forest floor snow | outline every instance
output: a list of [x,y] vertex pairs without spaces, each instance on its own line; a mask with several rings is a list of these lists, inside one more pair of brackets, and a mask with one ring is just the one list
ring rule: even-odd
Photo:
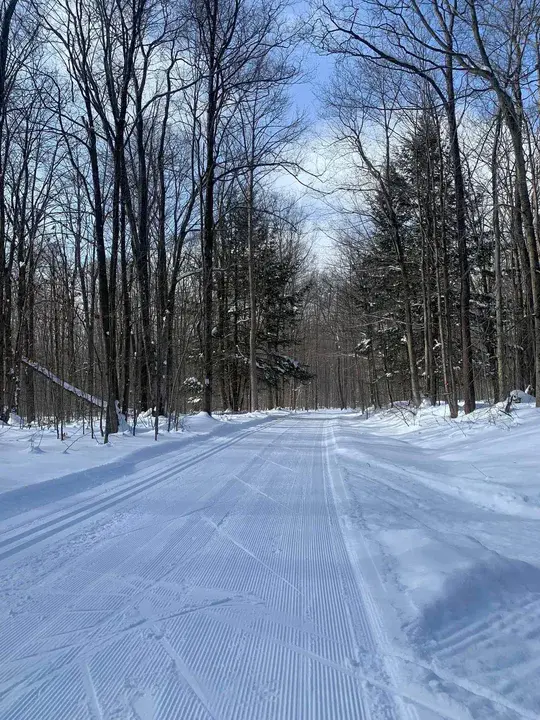
[[[12,435],[0,435],[0,718],[14,720],[515,720],[540,717],[540,411],[525,403],[509,415],[482,405],[473,415],[450,422],[443,407],[421,409],[416,415],[402,407],[366,418],[354,413],[316,412],[262,415],[222,422],[195,415],[190,431],[152,445],[150,439],[120,439],[110,448],[70,457],[66,475],[64,461],[47,443],[44,454],[26,450],[15,471]],[[41,483],[27,485],[24,478],[48,473]],[[104,466],[97,452],[119,453]]]

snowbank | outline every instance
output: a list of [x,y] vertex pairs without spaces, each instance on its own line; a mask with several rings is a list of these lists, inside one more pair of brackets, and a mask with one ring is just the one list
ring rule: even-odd
[[345,418],[337,421],[333,433],[346,499],[340,504],[348,544],[377,605],[391,608],[395,624],[389,623],[388,652],[396,659],[404,683],[422,687],[426,704],[432,706],[450,695],[457,703],[448,705],[448,718],[540,718],[540,689],[537,682],[540,665],[540,458],[537,450],[540,433],[540,412],[530,399],[522,399],[508,416],[498,407],[480,406],[475,413],[450,421],[445,407],[423,408],[415,415],[402,408],[381,413],[367,419]]

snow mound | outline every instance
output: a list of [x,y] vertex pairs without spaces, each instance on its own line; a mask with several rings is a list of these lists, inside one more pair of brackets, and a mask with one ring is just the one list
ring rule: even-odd
[[474,537],[458,534],[450,536],[446,533],[437,534],[424,528],[381,530],[377,535],[377,541],[385,555],[393,558],[394,571],[414,610],[414,618],[406,627],[408,634],[413,637],[416,645],[432,645],[448,634],[456,632],[458,627],[471,625],[491,613],[513,612],[540,597],[540,568],[523,560],[502,556],[479,543]]
[[516,389],[509,392],[509,397],[512,399],[513,403],[536,403],[536,398],[528,393],[521,390]]
[[197,433],[208,433],[213,431],[219,421],[214,418],[205,412],[202,411],[194,415],[186,417],[184,423],[184,427],[187,431]]
[[428,643],[447,633],[449,629],[458,625],[471,625],[479,618],[485,617],[489,613],[507,613],[518,610],[540,595],[540,568],[516,559],[504,558],[492,553],[487,557],[470,563],[465,567],[448,574],[439,594],[429,604],[424,607],[416,627],[419,637],[424,637]]

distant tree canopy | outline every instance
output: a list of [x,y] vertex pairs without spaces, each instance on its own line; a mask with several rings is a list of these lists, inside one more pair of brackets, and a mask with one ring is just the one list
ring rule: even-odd
[[[319,3],[297,24],[283,0],[229,0],[189,1],[1,0],[0,15],[0,419],[55,423],[60,436],[64,422],[83,415],[108,438],[129,417],[132,429],[140,415],[167,416],[171,427],[182,413],[197,410],[256,410],[263,407],[370,406],[401,400],[447,402],[450,415],[474,410],[477,397],[502,400],[511,388],[540,387],[539,165],[540,91],[537,72],[537,7],[533,0],[390,3],[385,0]],[[332,209],[330,257],[316,261],[317,229],[297,200],[275,191],[278,174],[299,175],[307,165],[308,121],[294,109],[294,85],[302,80],[305,43],[335,60],[335,71],[323,94],[318,121],[332,155],[324,182],[325,203]],[[303,174],[304,187],[314,173]]]

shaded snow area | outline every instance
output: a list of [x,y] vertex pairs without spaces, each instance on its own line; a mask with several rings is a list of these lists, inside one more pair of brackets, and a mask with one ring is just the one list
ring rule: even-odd
[[[191,444],[202,434],[211,434],[215,437],[228,435],[236,430],[238,425],[246,427],[284,415],[284,411],[276,410],[265,412],[217,415],[212,417],[203,412],[181,418],[178,431],[169,431],[167,418],[160,418],[158,441],[154,441],[154,417],[139,416],[135,435],[127,432],[111,436],[109,443],[105,445],[99,431],[99,421],[95,422],[95,438],[90,432],[88,424],[79,423],[66,426],[63,441],[58,441],[56,429],[22,428],[15,425],[0,425],[0,493],[76,473],[77,486],[80,490],[82,480],[81,471],[88,470],[86,481],[89,486],[130,474],[145,461],[152,462],[165,453],[176,452]],[[95,468],[102,465],[109,466],[98,473]],[[71,481],[66,476],[64,482]]]
[[404,407],[366,418],[350,413],[263,414],[215,420],[201,414],[186,421],[186,432],[152,443],[150,438],[116,438],[111,448],[81,443],[64,455],[65,445],[44,437],[39,454],[27,449],[24,430],[0,434],[0,719],[5,720],[269,720],[447,720],[540,718],[540,461],[537,450],[540,433],[540,412],[524,402],[509,417],[496,408],[482,407],[471,416],[450,422],[443,408],[424,408],[414,416]]

